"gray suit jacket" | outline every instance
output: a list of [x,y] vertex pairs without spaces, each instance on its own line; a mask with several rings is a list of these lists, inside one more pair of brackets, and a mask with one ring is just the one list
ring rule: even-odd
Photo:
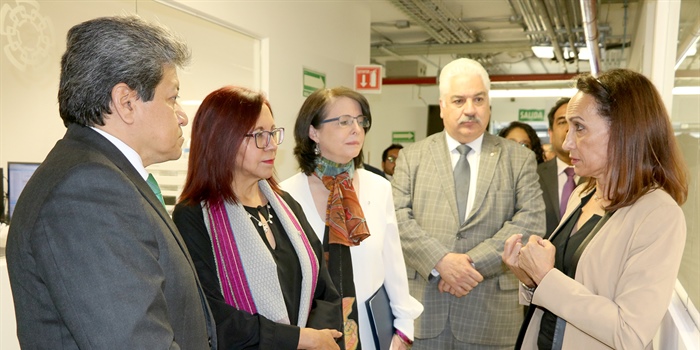
[[[538,165],[537,172],[539,176],[539,182],[543,193],[543,197],[545,205],[546,225],[545,237],[548,237],[555,229],[558,226],[561,219],[560,208],[560,203],[558,181],[558,175],[557,160],[555,157],[554,159],[544,162]],[[587,178],[581,177],[577,184],[583,183],[587,181]]]
[[[518,303],[518,282],[502,263],[501,256],[505,240],[513,234],[522,233],[526,239],[532,234],[542,234],[544,230],[544,206],[537,175],[534,153],[504,139],[488,134],[484,134],[477,185],[473,208],[462,226],[457,211],[453,172],[444,132],[440,132],[402,150],[394,175],[393,190],[398,223],[412,292],[424,305],[425,309],[417,324],[416,338],[430,338],[439,335],[445,327],[448,316],[453,335],[460,341],[473,344],[514,345],[523,317],[522,307]],[[438,278],[429,278],[431,271],[442,257],[449,252],[466,253],[473,259],[476,268],[486,279],[465,297],[459,298],[438,291]]]
[[20,197],[10,225],[6,254],[16,313],[18,338],[23,349],[210,349],[209,339],[215,341],[215,326],[202,292],[191,260],[176,227],[145,181],[116,147],[92,129],[71,124],[63,139],[58,142],[27,184]]

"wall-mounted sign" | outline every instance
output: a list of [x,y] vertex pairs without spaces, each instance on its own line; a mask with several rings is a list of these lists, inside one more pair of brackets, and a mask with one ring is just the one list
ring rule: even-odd
[[518,118],[519,121],[544,121],[545,115],[545,110],[541,109],[519,109]]
[[326,88],[326,74],[315,71],[305,68],[303,68],[303,96],[306,97],[316,90]]
[[392,134],[392,143],[410,143],[415,142],[415,132],[411,131],[393,131]]
[[367,65],[365,66],[355,66],[354,82],[355,90],[359,92],[372,93],[381,93],[382,77],[382,65]]

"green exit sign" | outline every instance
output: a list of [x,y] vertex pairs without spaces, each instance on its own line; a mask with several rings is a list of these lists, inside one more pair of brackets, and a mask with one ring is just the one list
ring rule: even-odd
[[392,134],[392,143],[410,143],[415,142],[415,133],[412,131],[393,131]]
[[322,89],[326,87],[326,74],[308,69],[303,67],[303,96],[306,97],[318,89]]
[[544,121],[545,115],[545,110],[541,109],[519,109],[518,118],[519,121]]

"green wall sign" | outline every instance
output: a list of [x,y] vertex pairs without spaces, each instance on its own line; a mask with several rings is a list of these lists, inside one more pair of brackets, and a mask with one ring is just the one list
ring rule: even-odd
[[410,143],[415,142],[415,133],[412,131],[393,131],[392,134],[392,143]]
[[519,109],[518,118],[519,121],[544,121],[545,115],[545,110],[541,109]]
[[303,68],[303,96],[306,97],[318,89],[322,89],[326,87],[326,74],[315,71],[305,68]]

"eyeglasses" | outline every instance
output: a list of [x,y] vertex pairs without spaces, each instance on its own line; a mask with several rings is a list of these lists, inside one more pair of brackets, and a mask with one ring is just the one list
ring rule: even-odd
[[519,141],[517,142],[521,145],[519,146],[525,147],[529,149],[531,149],[531,145],[528,143],[523,141]]
[[396,160],[396,158],[392,156],[388,156],[387,159],[388,162],[390,163],[394,163]]
[[327,119],[320,122],[320,124],[330,123],[331,122],[338,121],[338,125],[342,127],[346,127],[351,125],[356,120],[358,125],[363,128],[369,128],[371,123],[368,117],[362,115],[354,117],[347,115],[343,115],[338,117],[334,118]]
[[264,149],[268,147],[272,139],[277,146],[282,143],[284,139],[284,128],[276,128],[269,131],[258,131],[244,135],[247,137],[254,137],[255,141],[256,147],[260,149]]

